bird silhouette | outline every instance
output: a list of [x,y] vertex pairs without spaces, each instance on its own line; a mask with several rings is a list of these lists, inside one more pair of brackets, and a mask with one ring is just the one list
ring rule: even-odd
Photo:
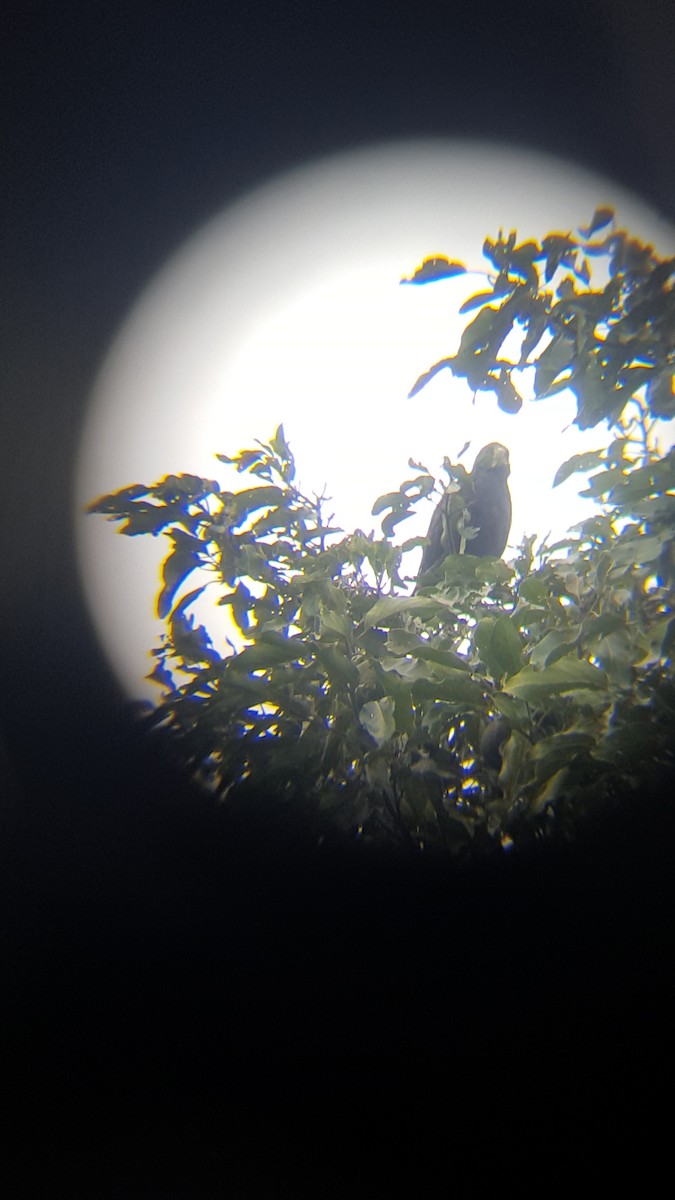
[[497,558],[503,555],[511,525],[512,508],[507,479],[510,473],[509,451],[499,443],[490,443],[478,451],[471,474],[465,474],[445,491],[432,515],[418,573],[418,587],[426,575],[441,563],[447,555],[463,553]]

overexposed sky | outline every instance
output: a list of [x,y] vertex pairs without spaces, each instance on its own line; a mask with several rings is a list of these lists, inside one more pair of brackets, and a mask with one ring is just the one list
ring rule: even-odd
[[[370,511],[375,498],[410,476],[409,456],[438,473],[445,454],[454,459],[468,440],[467,466],[486,441],[502,441],[510,448],[514,513],[509,544],[516,546],[524,534],[562,532],[590,512],[573,479],[554,492],[550,485],[558,464],[580,449],[597,448],[607,436],[604,427],[582,434],[570,427],[576,407],[570,394],[526,405],[516,417],[502,414],[493,396],[481,394],[474,405],[468,387],[444,370],[411,401],[406,397],[417,377],[438,359],[452,353],[470,315],[457,316],[462,300],[485,285],[477,273],[419,287],[399,285],[426,256],[445,255],[480,273],[489,268],[481,253],[484,238],[515,227],[521,240],[576,229],[602,204],[616,207],[618,223],[651,242],[661,254],[675,254],[675,230],[623,189],[566,162],[504,145],[439,141],[399,143],[334,156],[280,177],[217,216],[180,248],[139,298],[102,363],[83,434],[75,498],[77,534],[83,584],[105,652],[130,696],[158,699],[160,690],[144,681],[162,625],[153,618],[165,538],[122,537],[100,516],[82,516],[82,508],[95,497],[134,482],[153,483],[168,473],[185,471],[216,479],[230,489],[246,483],[214,458],[269,438],[282,421],[304,491],[328,491],[339,526],[380,530]],[[397,529],[397,541],[425,531],[432,505]],[[216,640],[222,633],[222,609],[210,620],[199,607]]]

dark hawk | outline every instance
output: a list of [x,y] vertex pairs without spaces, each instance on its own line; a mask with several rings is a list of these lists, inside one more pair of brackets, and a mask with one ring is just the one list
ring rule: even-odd
[[458,469],[457,480],[445,491],[432,515],[418,575],[418,586],[422,581],[422,577],[440,564],[448,554],[466,554],[499,558],[503,554],[511,527],[512,505],[507,481],[510,473],[509,454],[507,448],[498,443],[489,443],[478,452],[470,475]]

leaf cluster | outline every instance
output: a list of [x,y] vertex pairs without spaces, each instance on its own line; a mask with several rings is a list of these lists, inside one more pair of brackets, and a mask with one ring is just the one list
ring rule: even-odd
[[[516,231],[484,241],[483,252],[489,263],[488,288],[469,297],[459,311],[479,310],[465,328],[456,352],[432,365],[415,383],[409,395],[414,396],[443,368],[466,380],[473,392],[493,392],[502,411],[515,415],[523,404],[518,375],[529,367],[534,369],[534,399],[548,399],[569,388],[577,398],[576,426],[585,430],[604,420],[615,426],[629,401],[640,388],[645,388],[652,417],[668,419],[675,415],[674,372],[675,295],[672,284],[675,273],[675,259],[659,260],[651,247],[615,228],[613,209],[598,209],[588,227],[575,232],[550,233],[539,243],[533,240],[518,243]],[[428,283],[444,276],[437,259],[427,260],[406,283]],[[520,355],[515,361],[504,353],[504,343],[515,330],[520,334]],[[603,280],[594,286],[592,263],[599,267]]]
[[[127,535],[162,534],[168,542],[157,609],[167,626],[152,675],[164,696],[144,720],[168,742],[179,762],[234,812],[300,815],[317,841],[337,835],[411,849],[433,848],[459,856],[498,851],[574,827],[581,815],[640,783],[646,763],[672,766],[675,539],[675,453],[658,454],[653,427],[671,412],[664,382],[673,364],[672,263],[659,263],[651,250],[620,232],[592,240],[612,219],[609,210],[599,210],[586,230],[517,245],[515,233],[484,244],[495,270],[491,291],[474,297],[463,309],[481,308],[466,329],[456,355],[431,369],[413,391],[445,364],[479,390],[495,389],[503,406],[515,412],[510,371],[532,361],[540,397],[570,385],[577,394],[579,427],[608,420],[614,431],[609,445],[561,464],[555,485],[579,471],[589,476],[585,492],[600,508],[553,546],[525,539],[512,563],[464,554],[447,556],[434,581],[411,596],[403,565],[421,539],[393,542],[397,526],[437,487],[427,467],[410,460],[413,475],[374,503],[383,535],[339,531],[324,515],[326,497],[302,493],[282,425],[270,441],[219,459],[247,478],[238,492],[192,475],[169,476],[153,486],[134,485],[94,502],[89,511],[105,514]],[[189,610],[207,586],[214,589],[237,631],[231,643],[217,650]],[[525,331],[518,365],[500,359],[500,346],[516,321]],[[407,282],[424,283],[462,268],[434,258]],[[607,258],[608,283],[593,290],[589,258]],[[452,479],[461,483],[461,469],[445,463]]]

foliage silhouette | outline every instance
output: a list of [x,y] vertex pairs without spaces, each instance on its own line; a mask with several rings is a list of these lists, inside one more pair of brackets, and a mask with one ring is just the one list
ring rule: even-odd
[[[413,385],[411,396],[446,367],[477,393],[490,390],[515,420],[529,371],[536,401],[550,400],[567,388],[575,394],[579,429],[606,424],[610,436],[597,451],[575,455],[559,467],[554,487],[576,472],[591,473],[583,492],[601,507],[552,546],[525,539],[512,563],[464,554],[447,556],[434,581],[412,594],[402,566],[424,539],[393,540],[397,526],[438,486],[427,468],[410,460],[413,476],[374,503],[383,535],[344,534],[324,518],[325,498],[302,493],[282,425],[268,442],[219,459],[253,482],[235,493],[193,475],[170,475],[154,486],[134,485],[96,500],[87,511],[106,514],[126,535],[161,534],[169,541],[157,611],[167,624],[151,676],[163,690],[162,700],[141,718],[166,741],[179,763],[234,812],[300,819],[314,842],[338,836],[418,850],[434,848],[461,857],[510,849],[544,836],[569,835],[582,819],[673,764],[675,618],[672,610],[675,453],[659,451],[659,429],[675,415],[675,260],[660,260],[650,247],[615,227],[613,211],[599,208],[587,228],[519,243],[515,232],[485,241],[489,286],[461,306],[471,317],[456,352],[430,367]],[[188,610],[210,584],[229,609],[239,639],[222,654]],[[404,284],[424,285],[464,269],[438,256],[423,263]],[[522,336],[518,358],[505,357],[504,342],[515,329]],[[197,570],[200,583],[186,592],[185,583]],[[445,461],[452,487],[459,474]]]

